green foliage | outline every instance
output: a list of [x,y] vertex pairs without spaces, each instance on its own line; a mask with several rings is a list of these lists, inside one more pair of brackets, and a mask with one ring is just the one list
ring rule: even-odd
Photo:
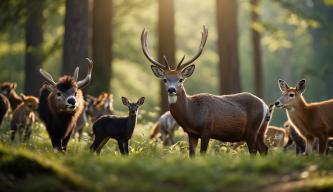
[[130,142],[130,155],[126,157],[120,155],[115,141],[110,140],[103,149],[100,156],[92,154],[87,148],[91,143],[90,137],[85,136],[81,142],[76,139],[71,140],[66,155],[53,151],[44,127],[39,123],[34,126],[32,138],[27,144],[12,143],[9,138],[10,134],[8,119],[0,130],[0,191],[6,191],[10,189],[16,191],[69,191],[157,191],[243,191],[267,189],[296,181],[305,182],[302,186],[297,185],[292,189],[311,190],[333,190],[332,176],[333,165],[331,156],[324,157],[315,155],[309,156],[295,156],[294,151],[284,152],[277,150],[271,150],[268,156],[249,156],[245,146],[234,150],[228,144],[212,141],[207,155],[189,158],[186,137],[180,129],[176,134],[177,143],[169,147],[163,147],[160,142],[148,141],[148,134],[151,130],[151,123],[142,123],[142,118],[134,133],[134,137]]

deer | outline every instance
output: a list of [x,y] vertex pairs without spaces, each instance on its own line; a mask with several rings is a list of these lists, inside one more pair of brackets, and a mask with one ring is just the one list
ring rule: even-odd
[[90,83],[93,66],[93,62],[87,58],[88,62],[88,70],[87,74],[84,79],[78,81],[79,67],[76,67],[73,76],[65,75],[59,78],[57,82],[53,80],[52,75],[40,68],[40,73],[46,81],[40,90],[40,94],[39,98],[40,104],[38,110],[39,115],[41,120],[45,124],[47,132],[50,138],[53,148],[58,151],[65,152],[67,149],[67,145],[70,138],[76,126],[77,120],[80,115],[84,109],[84,101],[81,89],[85,87]]
[[128,146],[128,142],[131,138],[137,121],[137,116],[139,107],[143,105],[146,98],[142,97],[136,102],[131,102],[125,97],[121,97],[123,105],[128,106],[129,113],[127,117],[122,117],[114,115],[104,115],[97,120],[93,125],[94,141],[90,148],[93,151],[99,154],[104,145],[107,143],[110,138],[117,140],[119,149],[122,155],[128,155],[129,153]]
[[300,80],[295,87],[291,87],[283,80],[279,78],[278,83],[282,96],[277,99],[275,103],[276,107],[285,109],[288,117],[289,122],[293,125],[301,136],[305,138],[305,154],[311,154],[313,150],[313,145],[316,138],[318,139],[319,149],[319,154],[325,154],[327,150],[327,146],[329,137],[333,137],[333,99],[321,102],[311,103],[306,102],[302,94],[304,93],[306,84],[306,80],[304,79]]
[[152,139],[156,137],[160,132],[161,136],[162,137],[160,137],[164,145],[166,146],[174,144],[174,133],[179,127],[178,123],[176,121],[172,116],[169,110],[162,115],[161,116],[158,121],[155,125],[153,132],[150,137],[150,139]]
[[8,111],[9,111],[10,107],[10,103],[6,96],[0,93],[0,128],[2,124],[2,122],[3,120]]
[[87,114],[90,118],[92,122],[94,122],[100,117],[104,115],[112,115],[113,113],[113,95],[109,93],[103,92],[97,97],[99,98],[96,98],[90,95],[87,95],[86,99],[87,101]]
[[17,132],[18,132],[19,138],[19,142],[22,142],[22,135],[24,130],[24,135],[23,142],[24,142],[28,141],[31,135],[32,131],[32,126],[35,122],[36,121],[36,117],[35,112],[37,112],[39,104],[38,98],[37,98],[33,96],[26,96],[23,94],[21,94],[21,98],[22,102],[15,110],[13,113],[13,116],[11,122],[11,141],[14,141],[16,133]]
[[268,107],[263,100],[252,94],[246,92],[228,95],[214,95],[207,93],[201,93],[193,95],[188,95],[185,90],[183,83],[194,73],[195,67],[194,61],[201,55],[207,39],[208,33],[208,29],[204,26],[198,51],[191,59],[184,61],[185,57],[184,55],[176,67],[171,68],[165,55],[163,58],[164,63],[156,61],[149,53],[147,39],[148,33],[144,28],[141,35],[141,43],[143,52],[145,56],[151,64],[151,69],[153,73],[157,78],[162,79],[165,85],[168,98],[168,104],[170,112],[177,122],[188,135],[189,151],[189,156],[194,156],[196,147],[199,139],[201,140],[200,150],[201,154],[206,154],[210,139],[215,139],[224,142],[237,142],[246,141],[248,148],[250,154],[255,154],[259,151],[262,154],[266,154],[268,149],[264,142],[264,135],[267,126],[266,117],[268,113]]
[[265,134],[265,138],[266,144],[268,144],[272,147],[283,147],[286,142],[287,142],[288,136],[286,130],[283,128],[275,126],[268,126],[268,127]]
[[5,82],[0,85],[0,92],[7,97],[10,102],[11,109],[13,112],[16,108],[16,107],[20,105],[22,101],[20,96],[18,95],[16,91],[17,85],[16,83],[9,82]]

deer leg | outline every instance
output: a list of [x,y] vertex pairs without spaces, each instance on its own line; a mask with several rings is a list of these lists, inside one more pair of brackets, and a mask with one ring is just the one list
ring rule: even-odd
[[324,154],[327,153],[327,148],[328,138],[324,136],[317,139],[319,139],[319,152],[320,154]]
[[257,153],[256,142],[256,136],[254,135],[252,136],[251,134],[249,137],[248,135],[247,142],[246,140],[248,147],[249,153],[255,155]]
[[104,138],[99,145],[96,151],[97,154],[100,154],[101,150],[107,142],[108,142],[109,138]]
[[124,145],[123,147],[123,142],[119,140],[118,141],[118,146],[121,154],[124,155],[125,154]]
[[99,147],[104,138],[100,136],[95,135],[95,138],[92,145],[91,144],[90,148],[92,151],[96,151]]
[[24,128],[24,126],[20,125],[18,129],[19,143],[23,142],[22,141],[22,137]]
[[128,144],[128,140],[124,142],[123,141],[123,146],[125,154],[128,155],[129,153]]
[[24,142],[27,142],[29,139],[31,135],[32,131],[31,127],[33,126],[30,124],[28,125],[27,126],[25,131]]
[[51,140],[53,148],[59,151],[62,151],[61,143],[60,138],[51,137]]
[[12,128],[11,137],[11,141],[14,141],[16,132],[17,132],[17,126],[16,126]]
[[189,142],[189,153],[190,157],[194,156],[195,155],[195,151],[198,141],[198,137],[194,136],[196,135],[188,134]]
[[203,134],[201,136],[201,141],[200,152],[201,154],[205,154],[208,148],[210,137],[211,136],[207,133]]
[[305,153],[307,155],[311,154],[313,149],[314,137],[310,136],[311,137],[307,136],[306,138]]
[[73,132],[72,130],[62,141],[61,144],[62,144],[62,148],[65,152],[67,149],[67,145],[69,141],[69,139],[70,139]]

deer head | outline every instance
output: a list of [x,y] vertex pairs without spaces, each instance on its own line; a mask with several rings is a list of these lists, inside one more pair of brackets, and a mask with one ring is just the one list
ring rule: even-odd
[[155,76],[163,80],[165,84],[168,94],[168,98],[169,104],[174,104],[177,100],[177,95],[180,89],[183,89],[183,83],[185,79],[189,77],[193,74],[195,67],[193,63],[201,54],[205,45],[207,39],[208,33],[207,27],[203,26],[203,29],[201,41],[198,51],[193,58],[189,60],[184,62],[185,56],[182,58],[175,68],[172,69],[167,60],[167,59],[164,55],[163,59],[165,64],[163,64],[153,59],[148,50],[148,45],[147,38],[148,34],[146,30],[144,29],[141,35],[141,43],[143,52],[147,59],[152,63],[151,68]]
[[35,111],[38,109],[39,103],[38,98],[37,98],[33,96],[25,96],[24,94],[20,94],[22,100],[25,106],[27,106],[30,110]]
[[143,97],[142,97],[136,102],[131,102],[125,97],[121,97],[122,101],[123,104],[128,107],[129,111],[129,113],[132,117],[133,116],[137,115],[139,107],[143,105],[144,103],[145,98]]
[[6,82],[4,84],[3,82],[0,86],[0,92],[6,96],[6,97],[10,97],[11,94],[16,91],[17,84],[16,83]]
[[88,85],[91,79],[91,75],[93,66],[93,64],[91,60],[87,58],[87,59],[89,63],[88,68],[88,72],[86,76],[83,80],[77,81],[78,79],[79,67],[76,68],[72,77],[70,76],[64,76],[60,78],[58,82],[55,82],[50,74],[42,69],[40,69],[40,72],[46,81],[46,86],[49,91],[55,96],[55,104],[57,108],[59,111],[66,112],[71,112],[75,111],[79,104],[77,96],[78,90],[83,88],[87,85]]
[[302,94],[305,90],[305,83],[306,81],[304,79],[299,81],[299,83],[295,86],[297,87],[289,87],[289,86],[284,80],[280,79],[278,81],[279,87],[282,93],[282,96],[278,99],[276,100],[275,105],[276,107],[281,108],[287,108],[285,109],[291,108],[295,105],[298,100],[301,99],[302,95]]

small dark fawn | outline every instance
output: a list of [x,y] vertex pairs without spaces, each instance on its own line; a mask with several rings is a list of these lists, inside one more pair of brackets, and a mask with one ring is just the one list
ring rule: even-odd
[[126,97],[122,97],[122,103],[128,107],[129,113],[127,117],[122,117],[114,115],[105,115],[101,117],[95,122],[93,126],[94,140],[93,144],[90,147],[90,149],[98,154],[100,154],[102,147],[107,143],[110,138],[117,140],[119,149],[122,155],[128,155],[129,153],[128,146],[128,142],[131,138],[137,121],[137,116],[139,107],[143,105],[146,98],[142,97],[136,102],[130,102]]

